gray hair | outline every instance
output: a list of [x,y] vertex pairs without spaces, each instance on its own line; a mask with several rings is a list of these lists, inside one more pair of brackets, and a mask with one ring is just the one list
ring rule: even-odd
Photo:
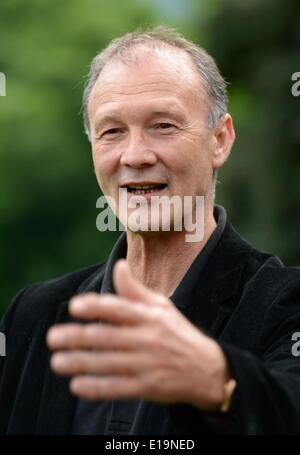
[[210,100],[208,123],[208,127],[214,127],[220,117],[227,113],[227,100],[226,83],[219,70],[215,61],[205,50],[186,39],[179,33],[172,29],[162,26],[158,26],[148,31],[144,31],[140,29],[133,31],[111,41],[109,45],[98,54],[92,61],[88,78],[84,91],[83,98],[83,116],[85,132],[90,139],[90,125],[88,113],[88,103],[91,92],[97,80],[100,73],[106,64],[113,59],[117,59],[122,60],[126,52],[135,45],[147,43],[146,44],[155,48],[159,46],[168,46],[186,51],[191,57],[196,66],[202,81],[204,81],[205,87]]

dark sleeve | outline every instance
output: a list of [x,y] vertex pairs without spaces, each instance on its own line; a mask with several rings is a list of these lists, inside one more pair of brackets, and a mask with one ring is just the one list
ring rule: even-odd
[[300,434],[300,357],[297,353],[295,337],[293,334],[300,333],[300,290],[297,286],[293,291],[284,291],[264,317],[263,330],[257,332],[257,340],[255,352],[251,352],[224,340],[218,340],[228,360],[232,375],[237,380],[237,387],[233,395],[231,411],[227,414],[217,413],[206,413],[190,405],[174,405],[170,406],[171,417],[178,431],[190,434],[213,433],[246,434]]
[[26,349],[25,344],[19,344],[19,339],[21,339],[25,329],[21,319],[15,318],[20,301],[21,302],[28,290],[31,290],[32,284],[22,289],[11,302],[6,312],[0,322],[0,330],[4,335],[6,339],[6,356],[0,356],[0,434],[5,434],[14,402],[18,387],[18,382],[20,379],[22,372],[23,359],[25,359],[26,353]]
[[[15,313],[19,302],[22,298],[27,289],[31,287],[32,286],[28,286],[19,291],[19,292],[14,298],[11,302],[8,308],[4,314],[0,321],[0,331],[5,337],[7,339],[13,319]],[[1,384],[1,377],[4,366],[6,362],[7,355],[7,351],[5,356],[0,356],[0,386]],[[7,349],[9,349],[10,345],[8,343]]]
[[300,357],[294,346],[296,342],[293,338],[294,334],[300,333],[300,290],[296,289],[292,292],[285,292],[272,307],[266,316],[256,355],[225,342],[220,343],[228,359],[233,375],[237,381],[238,386],[234,395],[234,406],[238,419],[238,430],[244,434],[300,434]]

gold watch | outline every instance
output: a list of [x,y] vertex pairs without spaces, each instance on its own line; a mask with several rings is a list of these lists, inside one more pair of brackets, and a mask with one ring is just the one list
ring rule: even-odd
[[220,407],[220,411],[223,413],[225,413],[229,411],[232,399],[233,394],[235,389],[236,389],[237,383],[235,379],[231,378],[225,385],[224,388],[225,392],[225,396],[223,401]]

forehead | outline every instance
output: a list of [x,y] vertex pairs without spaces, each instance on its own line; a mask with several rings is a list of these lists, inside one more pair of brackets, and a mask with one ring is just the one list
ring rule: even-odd
[[123,60],[110,60],[103,68],[91,92],[88,106],[89,114],[93,115],[96,111],[114,107],[121,103],[135,103],[153,101],[163,103],[163,98],[176,98],[179,103],[184,104],[189,103],[193,104],[198,103],[200,98],[202,107],[204,100],[207,105],[207,96],[205,87],[190,55],[181,49],[163,48],[152,49],[141,45],[130,50]]

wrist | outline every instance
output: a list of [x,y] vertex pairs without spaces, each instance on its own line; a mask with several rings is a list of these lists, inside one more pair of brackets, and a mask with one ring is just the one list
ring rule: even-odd
[[228,396],[228,385],[232,378],[228,362],[226,357],[221,347],[216,342],[218,354],[218,368],[215,376],[216,380],[215,387],[215,409],[220,410],[226,401]]
[[212,369],[211,376],[209,382],[210,388],[209,386],[210,393],[208,394],[209,402],[206,410],[215,411],[219,411],[225,414],[230,408],[231,402],[234,391],[236,387],[236,382],[232,375],[226,355],[218,343],[212,340],[213,344],[211,352],[212,354],[212,361],[211,359]]
[[236,379],[232,378],[224,385],[224,391],[225,393],[224,398],[221,405],[219,409],[222,413],[226,413],[230,410],[231,406],[232,398],[237,385]]

